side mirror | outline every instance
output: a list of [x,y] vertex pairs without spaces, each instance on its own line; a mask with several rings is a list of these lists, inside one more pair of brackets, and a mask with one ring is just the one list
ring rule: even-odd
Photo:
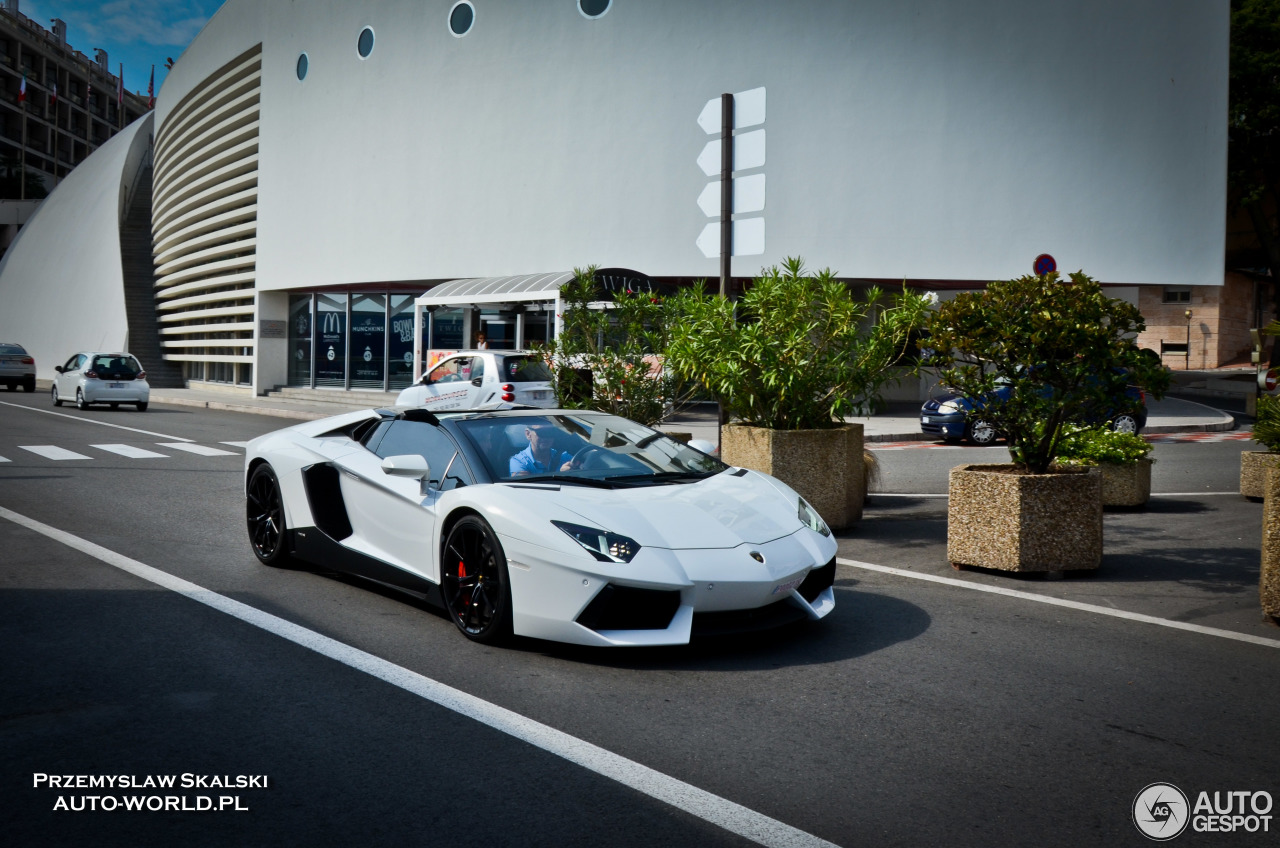
[[429,465],[425,458],[416,454],[390,456],[386,458],[381,463],[382,472],[392,476],[410,478],[424,481],[429,478]]
[[57,365],[59,366],[55,366],[55,371],[59,373],[64,373],[66,369],[61,365]]

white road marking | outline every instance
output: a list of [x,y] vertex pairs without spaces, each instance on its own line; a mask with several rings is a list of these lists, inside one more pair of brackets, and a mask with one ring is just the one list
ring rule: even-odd
[[0,401],[0,405],[8,406],[18,409],[61,417],[80,422],[101,425],[157,437],[186,442],[194,441],[193,440],[111,423],[83,417]]
[[33,446],[17,446],[21,449],[26,450],[49,459],[58,461],[67,460],[88,460],[90,457],[66,449],[51,445],[35,445]]
[[9,462],[11,461],[7,458],[2,456],[0,456],[0,462]]
[[595,745],[323,635],[144,564],[62,530],[0,507],[0,517],[25,527],[119,569],[208,606],[495,729],[761,845],[780,848],[818,847],[835,848],[834,844]]
[[198,444],[187,442],[189,443],[159,443],[160,446],[184,451],[204,456],[226,456],[235,455],[233,452]]
[[219,443],[221,444],[242,449],[247,448],[248,442],[246,441],[224,441]]
[[[1195,492],[1151,493],[1151,497],[1183,497],[1206,496],[1220,496],[1241,495],[1238,491],[1203,491]],[[948,493],[900,493],[878,492],[868,492],[868,497],[911,498],[950,498]]]
[[125,444],[97,444],[89,446],[102,450],[130,458],[168,458],[168,455]]
[[1074,609],[1139,622],[1151,624],[1276,648],[1280,648],[1280,640],[1271,639],[1222,629],[1209,627],[1089,604],[969,581],[916,572],[837,557],[837,563],[846,566],[994,594]]

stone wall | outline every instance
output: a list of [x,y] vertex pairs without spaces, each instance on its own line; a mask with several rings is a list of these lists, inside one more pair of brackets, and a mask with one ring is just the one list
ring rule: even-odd
[[1247,363],[1252,346],[1249,330],[1272,320],[1270,312],[1260,317],[1254,314],[1255,284],[1252,278],[1236,272],[1227,272],[1222,286],[1193,286],[1190,290],[1190,302],[1163,303],[1164,287],[1157,285],[1142,286],[1137,303],[1148,327],[1138,338],[1139,346],[1160,352],[1164,343],[1185,344],[1188,338],[1188,321],[1184,313],[1190,309],[1190,354],[1187,358],[1182,352],[1168,353],[1163,357],[1164,364],[1176,370],[1213,368],[1230,363]]

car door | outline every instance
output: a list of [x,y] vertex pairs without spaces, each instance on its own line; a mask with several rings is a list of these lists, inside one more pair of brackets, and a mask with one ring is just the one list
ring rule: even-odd
[[470,365],[470,389],[466,408],[474,408],[493,401],[497,393],[497,375],[496,368],[491,365],[491,357],[487,355],[480,355],[472,358]]
[[74,401],[76,389],[81,375],[80,371],[83,365],[87,360],[87,356],[81,352],[70,357],[64,365],[64,371],[55,378],[59,396],[63,400]]
[[[417,421],[398,420],[392,422],[377,442],[366,449],[349,453],[334,461],[341,474],[341,489],[353,533],[341,544],[433,582],[438,582],[433,544],[433,537],[441,497],[452,489],[474,482],[451,437],[437,426]],[[425,488],[419,480],[386,474],[380,466],[384,458],[408,454],[423,456],[429,464],[430,476]]]
[[455,355],[444,360],[429,372],[426,378],[421,403],[425,407],[436,410],[465,408],[469,400],[472,386],[469,386],[472,357],[468,355]]

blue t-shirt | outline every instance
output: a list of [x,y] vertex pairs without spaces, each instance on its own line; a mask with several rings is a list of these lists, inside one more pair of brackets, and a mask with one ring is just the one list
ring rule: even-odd
[[552,448],[549,454],[550,468],[535,459],[531,444],[511,457],[509,463],[509,474],[513,476],[520,474],[539,474],[557,472],[570,457],[567,453]]

